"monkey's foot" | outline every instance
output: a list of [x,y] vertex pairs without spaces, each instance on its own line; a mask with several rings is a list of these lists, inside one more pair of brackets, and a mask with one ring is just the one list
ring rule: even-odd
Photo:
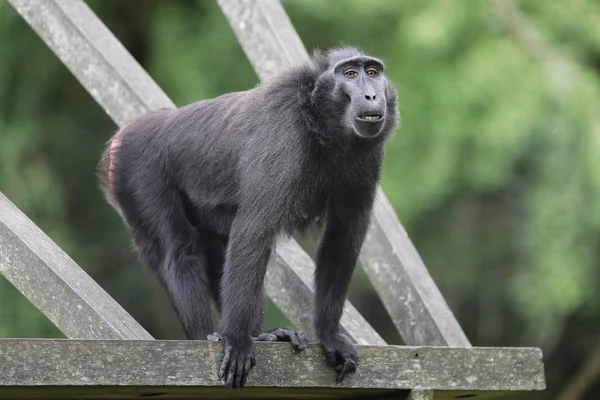
[[[268,332],[260,333],[257,337],[253,337],[253,341],[290,342],[295,351],[301,351],[307,348],[308,344],[308,340],[307,339],[302,331],[295,331],[285,328],[277,328]],[[207,340],[216,342],[223,341],[222,335],[216,332],[208,335]]]
[[262,333],[258,335],[258,337],[252,339],[259,341],[269,341],[290,342],[295,352],[296,351],[301,351],[307,348],[308,344],[308,340],[307,339],[302,331],[293,331],[289,329],[285,328],[277,328],[268,332]]
[[348,337],[340,332],[327,339],[321,341],[321,347],[328,364],[338,372],[337,382],[341,382],[348,373],[354,373],[358,365],[359,358],[354,345]]

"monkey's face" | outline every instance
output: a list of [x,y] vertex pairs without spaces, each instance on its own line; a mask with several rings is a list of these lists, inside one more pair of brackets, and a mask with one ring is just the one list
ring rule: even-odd
[[385,76],[383,63],[377,59],[365,56],[359,56],[340,61],[334,66],[333,70],[338,90],[342,91],[349,101],[344,117],[346,126],[351,127],[355,134],[363,138],[376,138],[383,130],[386,118],[386,94],[387,80]]

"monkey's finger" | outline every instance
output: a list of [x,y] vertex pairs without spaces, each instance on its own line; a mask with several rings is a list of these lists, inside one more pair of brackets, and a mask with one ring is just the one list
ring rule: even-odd
[[308,346],[308,340],[305,335],[303,331],[299,331],[297,332],[296,332],[299,344],[298,349],[299,350],[303,350],[307,348]]
[[237,362],[237,358],[234,357],[231,362],[231,364],[228,371],[226,384],[225,385],[226,389],[230,389],[235,386],[234,385],[235,378],[237,367],[238,367]]
[[221,335],[216,332],[213,333],[206,336],[208,341],[213,341],[217,342],[222,340],[222,339]]
[[244,387],[250,371],[253,367],[255,363],[254,361],[254,357],[250,357],[248,358],[247,358],[245,363],[244,366],[244,374],[242,379],[241,386]]
[[348,373],[354,373],[356,370],[356,364],[353,360],[347,359],[344,363],[338,376],[337,379],[338,382],[341,382]]
[[298,350],[298,349],[300,345],[298,338],[295,333],[292,332],[291,336],[290,334],[290,341],[292,346],[294,350]]
[[326,359],[327,364],[331,367],[335,368],[339,367],[340,364],[338,363],[336,355],[334,351],[324,351],[323,353]]
[[234,383],[234,388],[242,388],[243,386],[244,376],[246,375],[245,366],[246,362],[241,360],[237,362],[237,366],[235,374]]
[[218,376],[219,380],[223,380],[227,374],[228,371],[231,358],[231,354],[230,350],[226,345],[225,354],[223,360],[221,363]]

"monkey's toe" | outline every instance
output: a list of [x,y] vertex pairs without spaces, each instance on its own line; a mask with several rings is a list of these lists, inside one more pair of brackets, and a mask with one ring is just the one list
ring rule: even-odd
[[285,328],[277,328],[268,332],[262,333],[257,336],[254,340],[261,341],[271,341],[290,342],[292,346],[295,351],[301,351],[307,348],[308,344],[308,340],[307,339],[302,331],[295,331]]
[[222,335],[216,332],[213,333],[208,335],[207,336],[206,340],[211,341],[218,342],[223,340],[223,339]]

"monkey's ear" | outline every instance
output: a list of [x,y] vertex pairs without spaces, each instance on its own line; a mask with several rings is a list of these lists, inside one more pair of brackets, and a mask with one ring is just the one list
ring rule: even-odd
[[336,82],[334,74],[332,70],[327,70],[320,75],[316,81],[314,88],[311,94],[313,101],[323,100],[330,97],[334,92],[336,88]]
[[398,92],[394,84],[388,79],[386,79],[386,86],[385,90],[386,96],[386,100],[388,103],[397,101],[398,93]]

